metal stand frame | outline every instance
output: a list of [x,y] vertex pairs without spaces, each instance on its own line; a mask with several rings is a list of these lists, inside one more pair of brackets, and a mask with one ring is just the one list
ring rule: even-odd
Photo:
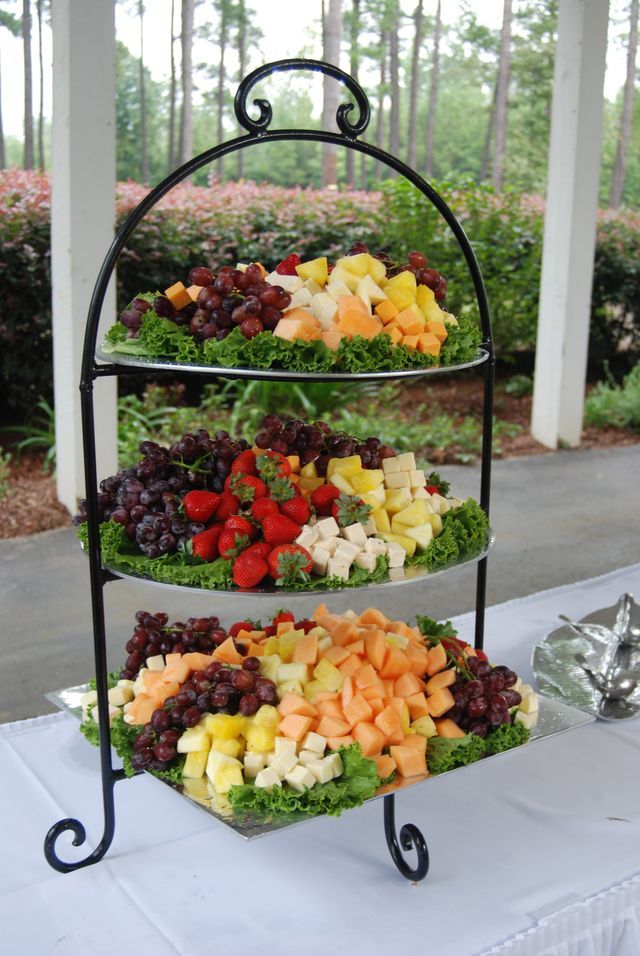
[[[67,872],[99,862],[109,849],[115,831],[114,786],[125,774],[112,766],[108,709],[104,602],[102,590],[105,583],[115,577],[102,569],[97,502],[96,444],[93,405],[94,380],[102,376],[140,373],[140,368],[97,363],[95,358],[98,327],[106,290],[120,254],[134,229],[164,195],[203,166],[238,150],[265,142],[302,140],[332,144],[363,153],[399,173],[416,187],[438,211],[453,233],[463,254],[473,282],[482,330],[482,347],[489,354],[484,369],[484,393],[480,505],[489,516],[495,358],[488,301],[481,273],[472,248],[460,224],[441,196],[418,174],[394,156],[357,138],[365,132],[370,118],[370,106],[364,91],[354,79],[333,65],[311,59],[286,59],[259,67],[241,81],[235,97],[234,106],[237,121],[249,132],[200,154],[173,172],[151,191],[130,214],[116,235],[101,267],[90,304],[85,335],[80,386],[82,413],[92,611],[99,722],[101,775],[104,812],[104,832],[98,846],[84,858],[75,862],[66,862],[57,855],[56,843],[60,834],[73,832],[73,846],[85,844],[86,832],[81,822],[73,818],[62,819],[50,828],[44,842],[45,858],[55,870]],[[261,115],[253,120],[247,112],[247,95],[259,81],[275,73],[302,70],[324,73],[346,86],[358,109],[358,117],[352,122],[353,103],[344,103],[337,108],[336,120],[340,133],[299,129],[269,130],[273,109],[266,99],[253,100]],[[390,795],[384,798],[384,829],[389,851],[399,872],[409,880],[420,881],[426,876],[429,866],[427,845],[420,830],[412,824],[401,826],[399,843],[395,827],[395,797]],[[483,646],[487,557],[479,561],[477,573],[475,643],[478,648]],[[402,854],[413,849],[418,854],[415,867],[409,866]],[[277,376],[286,381],[287,372]]]

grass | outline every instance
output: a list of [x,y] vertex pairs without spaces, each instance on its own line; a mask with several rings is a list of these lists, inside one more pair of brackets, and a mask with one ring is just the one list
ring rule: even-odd
[[626,375],[621,384],[617,384],[608,373],[608,381],[600,382],[590,391],[585,404],[585,422],[590,426],[624,428],[640,432],[640,362]]

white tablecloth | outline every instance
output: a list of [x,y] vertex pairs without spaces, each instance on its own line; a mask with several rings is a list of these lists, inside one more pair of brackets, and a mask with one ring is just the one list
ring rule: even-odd
[[[82,739],[72,718],[61,714],[0,726],[2,856],[0,866],[0,952],[17,956],[118,953],[252,956],[264,948],[281,956],[427,951],[438,956],[466,956],[503,953],[509,956],[639,956],[640,944],[640,719],[618,724],[596,722],[412,788],[396,799],[397,823],[413,822],[421,828],[429,845],[432,867],[425,881],[415,886],[400,876],[387,855],[380,800],[335,819],[321,819],[248,843],[147,775],[116,784],[117,825],[113,845],[102,863],[63,876],[48,868],[41,851],[47,827],[64,816],[77,816],[86,825],[90,847],[101,837],[102,825],[97,753]],[[556,624],[560,611],[576,618],[614,603],[624,590],[640,594],[640,564],[602,577],[488,609],[486,646],[494,663],[506,662],[529,680],[531,648]],[[86,854],[86,848],[65,847],[66,836],[56,846],[69,860]],[[458,620],[463,637],[472,635],[472,615]]]

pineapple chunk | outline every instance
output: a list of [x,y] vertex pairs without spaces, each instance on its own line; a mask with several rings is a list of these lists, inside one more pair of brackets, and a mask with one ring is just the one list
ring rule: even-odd
[[389,533],[385,533],[381,535],[385,541],[400,545],[406,552],[409,557],[413,556],[416,549],[417,543],[414,539],[409,537],[405,534]]
[[238,760],[216,751],[209,751],[206,767],[206,774],[215,788],[215,775],[222,766],[242,766]]
[[376,305],[388,297],[368,274],[361,279],[356,289],[356,294],[363,299],[367,305]]
[[427,738],[432,737],[437,735],[437,730],[434,722],[431,716],[428,715],[424,715],[410,724],[410,730],[414,733],[418,734]]
[[317,693],[321,692],[325,693],[326,689],[324,684],[317,680],[311,680],[304,686],[304,696],[310,703],[314,703]]
[[339,670],[328,660],[324,657],[316,666],[313,672],[314,678],[324,686],[325,690],[332,693],[337,692],[341,688],[343,681],[343,676]]
[[428,519],[431,524],[434,537],[438,536],[441,532],[443,526],[441,516],[432,512],[428,517]]
[[386,296],[390,299],[398,309],[400,311],[415,303],[417,290],[415,274],[404,271],[381,284]]
[[368,492],[363,493],[360,495],[364,503],[370,505],[373,509],[377,509],[381,506],[385,504],[386,496],[386,490],[383,484]]
[[265,657],[270,657],[279,654],[279,638],[275,635],[268,637],[264,645],[264,656],[259,659],[263,661]]
[[384,508],[377,508],[372,513],[372,518],[376,525],[377,531],[382,533],[391,532],[391,525],[388,513]]
[[429,521],[429,511],[424,501],[420,500],[414,500],[411,504],[394,515],[392,523],[392,530],[396,533],[403,533],[400,526],[413,527],[424,524]]
[[[277,683],[279,667],[282,665],[282,659],[279,654],[266,654],[260,658],[260,674],[264,677]],[[267,645],[270,640],[268,638]]]
[[[212,738],[215,737],[225,740],[230,740],[237,739],[240,735],[244,733],[246,725],[246,718],[241,715],[227,715],[226,714],[207,714],[201,723],[204,723],[205,728]],[[203,748],[193,748],[196,749],[205,749]]]
[[383,469],[368,469],[349,477],[350,481],[357,493],[365,493],[370,492],[382,485],[384,481],[385,475]]
[[317,478],[318,476],[317,468],[314,461],[312,461],[307,464],[301,467],[300,472],[300,477],[313,478]]
[[434,535],[432,524],[428,522],[411,528],[406,527],[403,532],[406,536],[415,539],[419,551],[426,551],[433,539]]
[[264,727],[274,729],[282,719],[276,707],[271,705],[263,704],[259,709],[253,718],[252,722],[253,726]]
[[354,475],[359,474],[363,471],[362,461],[359,455],[353,455],[342,458],[330,458],[327,467],[327,478],[331,477],[335,473],[339,473],[348,478]]
[[241,786],[244,782],[242,765],[239,761],[235,761],[234,765],[223,765],[218,768],[212,781],[217,794],[222,795],[228,793],[233,786]]
[[309,674],[308,665],[301,663],[282,663],[278,670],[278,683],[294,680],[298,681],[302,684],[306,683],[309,679]]
[[348,495],[354,495],[355,489],[348,479],[341,473],[336,472],[327,480],[342,492]]
[[359,276],[338,265],[336,265],[332,271],[331,276],[331,280],[332,284],[339,282],[347,286],[349,296],[354,293],[361,279]]
[[271,727],[259,726],[254,723],[246,732],[246,748],[249,753],[267,753],[273,750],[276,733],[275,727]]
[[350,273],[357,275],[361,279],[368,275],[369,269],[369,261],[372,257],[367,253],[363,253],[355,255],[342,257],[336,261],[336,268],[344,269]]
[[311,279],[318,283],[318,285],[322,287],[326,285],[328,277],[328,265],[326,256],[320,258],[301,263],[295,268],[298,275],[303,281]]
[[279,697],[281,698],[288,692],[303,695],[303,685],[299,680],[291,679],[276,684],[276,689]]
[[409,488],[401,488],[399,489],[388,489],[385,496],[385,510],[392,516],[398,513],[410,505],[412,500]]
[[[279,639],[280,643],[280,656],[283,663],[287,663],[291,662],[295,646],[299,638],[304,635],[304,631],[300,630],[289,630],[280,635]],[[278,681],[283,679],[280,675],[282,664],[278,668]],[[287,680],[292,678],[283,678]]]
[[242,755],[243,745],[239,739],[227,739],[214,737],[211,742],[211,749],[224,754],[230,757],[237,758]]
[[209,750],[204,750],[200,751],[188,751],[182,773],[183,777],[197,779],[204,776],[209,754]]
[[211,745],[211,739],[206,727],[206,717],[205,721],[201,721],[197,726],[185,730],[177,743],[177,749],[178,753],[186,753],[202,751],[209,752]]

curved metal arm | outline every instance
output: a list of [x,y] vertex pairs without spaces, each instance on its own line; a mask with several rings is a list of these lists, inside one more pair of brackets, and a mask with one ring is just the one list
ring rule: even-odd
[[[429,856],[426,842],[420,830],[414,824],[406,824],[401,827],[400,834],[400,843],[398,843],[395,827],[395,800],[394,795],[384,797],[384,823],[386,840],[392,858],[397,868],[406,879],[414,881],[421,881],[427,874],[429,867]],[[403,857],[403,852],[415,850],[417,857],[416,867],[411,867]]]
[[272,107],[266,99],[253,99],[253,104],[259,108],[260,116],[253,120],[248,114],[246,106],[247,97],[251,89],[262,79],[277,72],[300,70],[320,72],[337,80],[346,86],[354,98],[359,109],[359,117],[357,122],[351,122],[349,116],[353,109],[353,104],[349,103],[339,105],[336,115],[336,122],[344,136],[353,139],[366,131],[370,118],[370,106],[366,95],[356,80],[332,64],[317,60],[301,58],[291,58],[261,66],[245,77],[238,88],[234,102],[234,108],[237,120],[250,133],[256,135],[266,132],[272,120]]

